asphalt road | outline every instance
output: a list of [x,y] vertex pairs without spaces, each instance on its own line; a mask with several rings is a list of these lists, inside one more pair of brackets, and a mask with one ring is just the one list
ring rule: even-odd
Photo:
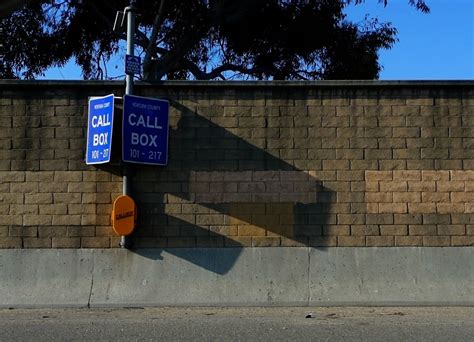
[[391,308],[273,308],[139,308],[117,309],[0,309],[0,341],[151,341],[163,340],[260,341],[368,341],[474,341],[474,307]]

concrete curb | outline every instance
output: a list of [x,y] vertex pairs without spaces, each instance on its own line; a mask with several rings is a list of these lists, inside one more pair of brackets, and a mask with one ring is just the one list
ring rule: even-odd
[[73,307],[142,306],[329,306],[354,305],[360,306],[405,305],[449,305],[474,306],[474,248],[330,248],[324,250],[305,248],[219,248],[145,249],[133,251],[115,249],[47,250],[0,250],[0,307]]
[[91,256],[94,252],[90,250],[0,250],[0,307],[86,307],[89,302],[93,273],[93,260]]

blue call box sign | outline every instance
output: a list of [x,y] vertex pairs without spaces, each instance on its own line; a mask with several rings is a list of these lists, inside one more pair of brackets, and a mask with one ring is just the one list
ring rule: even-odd
[[169,110],[169,101],[130,95],[125,95],[123,107],[123,133],[122,142],[123,146],[122,153],[122,161],[142,164],[163,165],[167,165],[168,153]]
[[100,164],[110,162],[111,149],[112,145],[113,120],[114,112],[114,95],[113,94],[103,97],[94,97],[89,99],[88,112],[87,138],[86,155],[86,164]]
[[125,73],[129,75],[140,74],[141,74],[141,60],[139,56],[126,55],[125,64]]

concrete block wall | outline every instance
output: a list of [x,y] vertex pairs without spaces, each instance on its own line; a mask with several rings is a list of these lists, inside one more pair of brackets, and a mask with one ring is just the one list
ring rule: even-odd
[[[165,167],[133,165],[132,191],[139,208],[139,225],[133,236],[134,247],[275,247],[312,246],[316,247],[359,246],[474,246],[474,82],[214,82],[166,82],[154,85],[141,84],[136,87],[138,95],[166,98],[171,102],[169,153],[169,165]],[[111,165],[87,166],[84,162],[88,96],[124,93],[122,82],[34,82],[0,81],[0,248],[117,248],[119,239],[110,228],[110,214],[113,200],[122,193],[122,176],[117,157]],[[114,134],[113,153],[120,155],[120,132],[119,128]]]

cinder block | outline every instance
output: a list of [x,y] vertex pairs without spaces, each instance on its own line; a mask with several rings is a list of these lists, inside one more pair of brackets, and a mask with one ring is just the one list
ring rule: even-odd
[[81,223],[81,215],[53,215],[52,220],[52,225],[61,225],[59,226],[66,225],[80,225]]
[[285,237],[281,237],[281,247],[307,247],[308,245],[309,238],[307,237],[299,237],[296,239]]
[[20,215],[0,215],[0,221],[2,225],[7,225],[5,226],[12,225],[22,225],[23,221],[23,217]]
[[404,138],[389,138],[383,137],[378,139],[378,143],[379,147],[383,149],[392,148],[397,148],[399,149],[408,147],[407,146],[406,139]]
[[81,243],[80,238],[72,238],[56,237],[52,237],[52,248],[79,248],[81,247]]
[[[41,123],[42,127],[61,127],[65,129],[69,126],[69,118],[65,117],[49,116],[41,116]],[[66,138],[69,136],[65,136]]]
[[55,128],[55,137],[58,138],[80,138],[84,137],[84,128],[80,127],[81,128],[75,128],[57,127],[59,128]]
[[22,238],[16,237],[0,237],[0,248],[4,248],[8,249],[13,248],[22,248]]
[[470,214],[451,214],[451,223],[454,224],[473,224],[474,222],[474,215]]
[[422,192],[429,193],[433,193],[436,189],[436,182],[434,181],[409,181],[407,182],[408,186],[408,191],[413,192],[421,191]]
[[411,214],[430,213],[436,213],[436,204],[434,203],[408,203],[408,212]]
[[0,171],[0,181],[1,183],[6,182],[24,182],[25,180],[25,172]]
[[26,248],[51,248],[52,246],[52,239],[50,238],[24,238],[23,241],[23,247]]
[[[83,194],[77,193],[71,193],[67,194],[54,194],[57,195],[79,195],[78,197],[81,198],[82,196],[82,203],[85,204],[106,204],[111,203],[111,194],[109,193],[81,193]],[[72,200],[63,203],[81,203],[81,201],[76,201],[78,196],[69,196],[71,197],[62,196],[63,199],[68,199]],[[56,201],[56,196],[55,198],[55,203]]]
[[453,247],[470,246],[474,246],[474,236],[452,236],[451,239],[451,244]]
[[423,223],[426,224],[440,224],[447,225],[451,223],[451,215],[449,214],[423,214]]
[[365,201],[368,203],[392,203],[393,201],[393,192],[366,192],[365,197]]
[[253,225],[247,224],[249,225],[242,225],[238,226],[238,235],[241,236],[265,236],[266,232],[264,228]]
[[421,181],[421,171],[417,170],[394,170],[393,173],[393,180],[396,181]]
[[309,240],[308,245],[314,247],[333,247],[337,246],[337,237],[335,236],[325,236],[323,237],[310,237]]
[[[38,214],[38,205],[34,204],[11,204],[9,207],[9,213],[12,215],[19,215],[30,214],[30,215],[34,214]],[[4,212],[4,214],[8,214],[8,212]]]
[[449,156],[449,150],[445,148],[422,148],[421,151],[421,158],[424,159],[447,159]]
[[346,98],[338,97],[336,98],[323,98],[322,101],[322,105],[325,106],[349,106],[350,104],[350,99]]
[[340,225],[347,225],[345,224],[352,225],[365,224],[365,215],[363,214],[338,214],[337,217],[337,224]]
[[403,224],[401,225],[410,224],[416,224],[427,223],[422,220],[422,215],[420,214],[394,214],[394,224],[396,225]]
[[234,237],[224,239],[224,243],[225,247],[251,247],[252,245],[252,239],[251,237],[247,237],[235,236],[237,237],[232,236]]
[[369,224],[393,224],[394,222],[394,215],[392,214],[367,214],[366,217],[366,223]]
[[459,213],[461,214],[465,212],[465,205],[462,203],[437,203],[436,206],[437,213],[443,214],[452,213],[450,214]]
[[383,192],[406,192],[408,189],[408,185],[407,181],[389,181],[385,182],[380,182],[380,191]]
[[[11,170],[16,171],[36,171],[40,170],[40,161],[38,160],[11,160],[10,167]],[[1,169],[2,162],[0,159],[0,167]]]
[[417,138],[421,137],[421,129],[418,127],[394,127],[393,129],[393,133],[392,137],[395,138],[400,138],[398,137],[405,138]]
[[[207,225],[221,225],[225,223],[225,220],[224,215],[216,214],[210,214],[208,215],[197,215],[196,218],[196,225],[204,226]],[[187,221],[188,220],[190,220],[192,215],[188,215]]]
[[422,180],[425,181],[446,181],[445,185],[450,178],[450,172],[441,170],[436,171],[428,170],[423,170],[422,173]]
[[374,149],[378,148],[378,139],[376,138],[367,138],[357,137],[352,136],[349,140],[350,140],[350,148]]
[[351,235],[354,236],[363,236],[380,235],[379,225],[351,225],[350,229],[351,231]]
[[101,182],[107,182],[111,181],[112,177],[113,176],[109,173],[104,171],[82,171],[82,180],[88,182],[94,182],[92,181]]
[[431,106],[421,106],[420,108],[421,112],[420,112],[422,116],[437,115],[447,115],[449,114],[447,106],[434,106],[429,105]]
[[12,237],[36,237],[37,235],[37,227],[35,226],[10,226],[9,229],[9,236]]
[[413,247],[422,246],[423,244],[423,237],[421,236],[395,236],[395,246],[404,247]]
[[406,164],[406,168],[409,169],[430,169],[434,168],[434,160],[407,160]]
[[422,202],[427,203],[437,203],[439,202],[446,203],[450,202],[450,193],[448,192],[422,192],[421,196],[422,200]]
[[348,225],[326,225],[324,226],[323,227],[323,236],[346,236],[350,235],[350,226]]
[[369,247],[390,247],[394,246],[394,237],[392,236],[367,236],[366,239],[366,246]]
[[69,182],[68,185],[68,189],[67,189],[69,193],[94,193],[98,192],[100,193],[104,191],[99,191],[98,187],[96,182],[87,182],[83,181],[81,182]]
[[38,237],[41,238],[62,237],[66,237],[67,235],[67,227],[65,226],[39,226],[38,229]]
[[449,236],[423,236],[423,246],[430,247],[447,247],[451,245],[451,240]]
[[68,170],[68,160],[40,160],[39,162],[41,171],[61,170]]
[[362,236],[337,236],[337,245],[340,247],[361,247],[366,246],[366,237]]
[[421,193],[419,192],[394,192],[393,195],[393,202],[396,203],[417,203],[421,202]]
[[96,231],[94,226],[67,226],[67,237],[91,237],[95,236]]
[[423,225],[409,225],[409,235],[418,236],[432,236],[437,235],[437,229],[436,225],[429,225],[425,224]]
[[[70,214],[74,215],[85,214],[110,214],[112,211],[112,205],[110,204],[96,204],[98,205],[92,204],[68,204],[67,207],[67,213]],[[56,213],[59,214],[63,214],[61,213]]]
[[54,181],[57,182],[80,182],[84,179],[82,179],[83,172],[81,171],[61,171],[55,170],[54,173]]
[[252,237],[252,247],[277,247],[281,245],[281,238],[279,237]]
[[196,238],[194,237],[168,237],[168,247],[191,247],[196,246]]
[[409,127],[432,127],[434,126],[433,117],[429,116],[410,116],[406,117],[406,125]]
[[408,226],[406,225],[394,224],[396,225],[381,225],[380,228],[380,235],[387,236],[403,236],[408,235]]
[[37,225],[44,226],[51,225],[52,221],[52,215],[41,215],[35,214],[33,215],[24,215],[23,218],[23,224],[27,226]]
[[224,245],[224,237],[220,236],[200,236],[196,237],[196,246],[199,247],[223,247]]
[[410,106],[433,106],[434,104],[434,98],[428,97],[421,97],[419,98],[415,97],[413,98],[407,98],[406,100],[406,104]]
[[82,237],[80,238],[81,244],[81,248],[110,248],[111,246],[111,241],[109,237]]
[[348,105],[350,106],[336,106],[336,115],[339,116],[360,116],[364,115],[364,107],[362,106],[354,106]]
[[348,160],[323,160],[323,170],[349,170],[350,168],[350,164]]
[[453,192],[449,195],[451,195],[451,202],[456,203],[473,203],[474,201],[474,192]]
[[420,149],[415,149],[411,148],[407,149],[408,148],[403,148],[401,149],[393,149],[393,158],[396,159],[414,159],[427,158],[422,155]]
[[461,235],[465,235],[466,233],[466,229],[465,225],[438,225],[438,235],[447,235],[452,236]]

